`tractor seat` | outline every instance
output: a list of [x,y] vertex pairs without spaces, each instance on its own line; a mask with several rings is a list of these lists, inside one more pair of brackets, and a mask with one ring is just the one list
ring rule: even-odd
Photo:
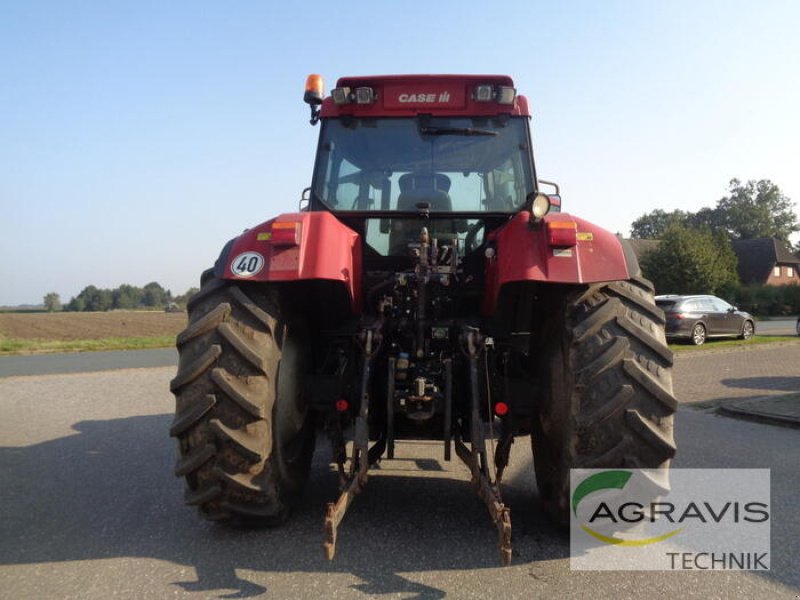
[[452,212],[452,203],[448,193],[450,188],[451,182],[448,176],[441,174],[420,174],[408,173],[401,176],[398,181],[400,192],[398,199],[397,210],[404,211],[418,211],[417,203],[428,203],[432,212]]

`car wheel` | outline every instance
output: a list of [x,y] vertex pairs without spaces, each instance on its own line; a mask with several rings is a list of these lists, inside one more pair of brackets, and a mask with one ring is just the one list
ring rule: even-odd
[[754,326],[753,322],[749,321],[745,321],[743,325],[742,333],[740,337],[741,339],[746,340],[751,339],[754,334]]
[[707,335],[705,326],[701,323],[697,323],[694,327],[692,331],[691,341],[694,345],[698,346],[704,344],[706,340]]

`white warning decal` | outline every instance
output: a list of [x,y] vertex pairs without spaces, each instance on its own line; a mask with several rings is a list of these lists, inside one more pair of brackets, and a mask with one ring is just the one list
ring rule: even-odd
[[256,252],[245,252],[235,257],[231,263],[230,268],[234,275],[245,278],[253,276],[262,270],[265,261],[262,255]]

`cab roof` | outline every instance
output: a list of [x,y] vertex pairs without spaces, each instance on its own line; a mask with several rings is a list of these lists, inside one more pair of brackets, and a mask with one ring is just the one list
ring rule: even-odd
[[527,99],[523,96],[516,95],[512,104],[502,104],[496,101],[476,101],[475,96],[475,87],[488,85],[494,88],[514,88],[512,77],[504,75],[444,75],[387,75],[340,77],[335,88],[371,88],[375,99],[369,104],[348,103],[336,105],[331,94],[323,100],[320,117],[325,118],[348,116],[375,117],[411,117],[423,114],[447,116],[488,116],[504,114],[530,117]]

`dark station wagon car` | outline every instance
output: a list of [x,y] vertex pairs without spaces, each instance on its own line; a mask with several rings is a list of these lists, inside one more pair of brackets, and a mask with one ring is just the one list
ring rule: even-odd
[[710,337],[738,337],[742,339],[750,339],[755,332],[754,317],[748,313],[740,310],[719,298],[709,295],[663,295],[656,297],[656,304],[665,312],[666,322],[666,335],[668,339],[684,339],[696,345],[701,345]]

